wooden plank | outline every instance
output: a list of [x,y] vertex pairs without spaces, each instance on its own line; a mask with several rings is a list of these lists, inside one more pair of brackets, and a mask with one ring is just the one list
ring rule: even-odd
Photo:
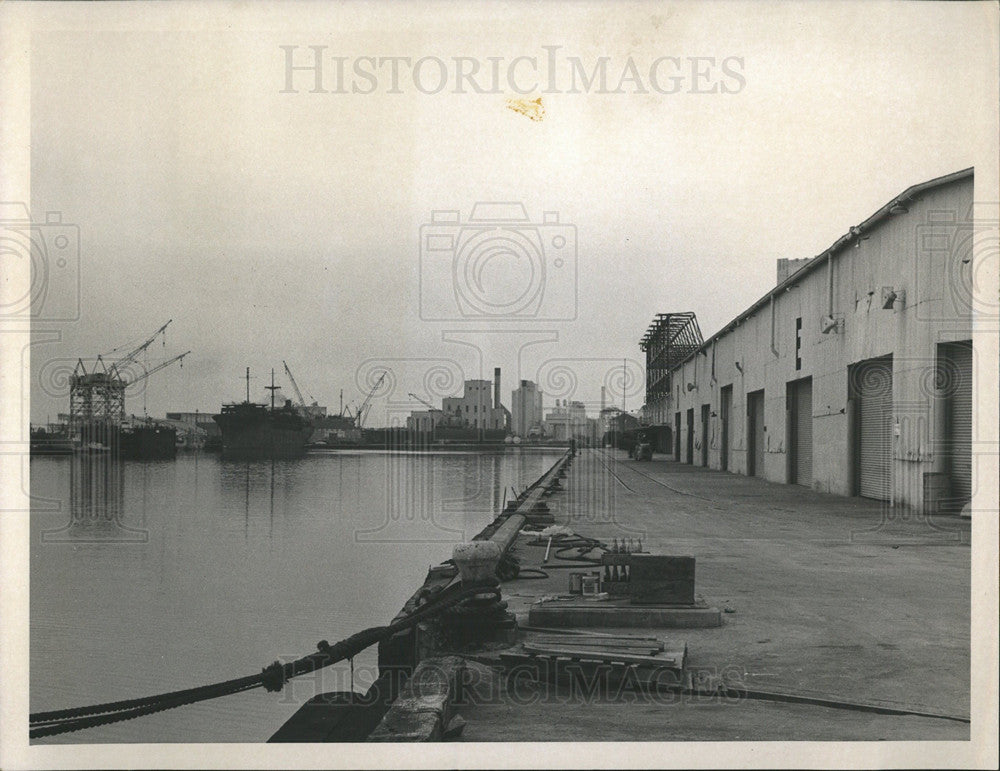
[[[683,663],[676,667],[666,667],[660,662],[654,667],[648,664],[629,664],[599,661],[573,661],[572,659],[503,652],[499,656],[503,666],[525,672],[534,667],[535,674],[540,680],[557,681],[566,679],[573,676],[582,669],[592,675],[602,672],[621,678],[627,669],[631,671],[629,678],[634,683],[659,689],[681,687],[688,681],[683,670]],[[683,659],[684,651],[679,654]]]
[[617,654],[654,656],[662,652],[659,648],[655,648],[650,646],[645,647],[625,646],[604,645],[600,646],[576,646],[564,645],[557,643],[548,643],[529,641],[526,645],[531,648],[536,648],[550,650],[567,650],[587,652],[598,651],[609,654],[615,653]]
[[596,650],[547,648],[526,644],[522,645],[526,652],[552,656],[563,656],[571,658],[588,658],[603,661],[637,664],[668,666],[679,668],[680,663],[673,657],[664,656],[642,655],[627,653],[608,652]]
[[636,649],[649,650],[653,652],[663,651],[665,647],[664,642],[652,641],[626,641],[590,639],[586,638],[532,637],[525,641],[531,644],[564,647],[574,647],[595,648]]
[[524,631],[543,635],[547,634],[560,637],[567,636],[578,636],[608,639],[621,639],[633,641],[642,641],[659,642],[660,638],[653,636],[634,635],[619,633],[600,632],[589,630],[522,625],[518,628]]

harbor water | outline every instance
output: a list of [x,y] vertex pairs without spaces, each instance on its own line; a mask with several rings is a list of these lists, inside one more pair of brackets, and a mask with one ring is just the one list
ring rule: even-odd
[[[178,690],[256,673],[275,660],[286,661],[313,651],[320,640],[333,642],[369,626],[387,624],[424,579],[427,568],[450,556],[453,545],[474,536],[494,517],[508,497],[535,481],[563,452],[514,448],[499,452],[391,453],[372,451],[330,451],[295,460],[251,462],[224,461],[212,454],[181,454],[176,461],[114,463],[98,455],[31,459],[30,709],[34,713]],[[40,740],[45,743],[158,742],[264,742],[306,699],[323,692],[367,687],[377,674],[374,646],[348,663],[291,682],[281,694],[258,689],[133,720]]]

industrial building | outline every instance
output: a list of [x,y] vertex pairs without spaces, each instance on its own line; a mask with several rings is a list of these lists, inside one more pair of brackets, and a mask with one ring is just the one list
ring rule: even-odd
[[427,403],[430,409],[413,411],[407,419],[407,429],[419,431],[432,431],[440,424],[461,425],[472,429],[487,430],[508,430],[510,421],[510,412],[502,405],[500,397],[501,390],[500,369],[496,368],[494,372],[494,381],[477,379],[464,381],[463,396],[442,398],[442,408],[438,409]]
[[847,496],[859,495],[926,512],[963,510],[973,494],[972,321],[972,247],[979,235],[972,218],[974,176],[971,168],[910,187],[812,259],[778,264],[778,285],[704,342],[692,314],[658,314],[640,344],[647,357],[647,421],[670,439],[669,451],[678,461]]
[[521,379],[520,387],[512,391],[512,425],[511,429],[514,436],[525,438],[531,435],[541,436],[543,429],[543,394],[534,382]]
[[582,445],[596,444],[598,420],[587,417],[585,403],[578,401],[571,401],[563,399],[561,405],[558,399],[552,410],[545,415],[544,428],[546,437],[559,441],[566,441],[573,440]]

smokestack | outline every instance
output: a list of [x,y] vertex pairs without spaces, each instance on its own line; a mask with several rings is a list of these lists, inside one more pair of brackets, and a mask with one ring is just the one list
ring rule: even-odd
[[606,387],[602,385],[601,390],[601,412],[603,413],[606,407]]
[[498,366],[494,371],[494,409],[500,409],[501,405],[501,370]]

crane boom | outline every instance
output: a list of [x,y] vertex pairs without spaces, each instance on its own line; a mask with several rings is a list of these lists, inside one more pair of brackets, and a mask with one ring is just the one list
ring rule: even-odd
[[362,404],[355,413],[356,417],[356,424],[359,429],[363,427],[363,423],[367,416],[367,412],[370,406],[371,401],[375,393],[385,379],[386,372],[383,372],[378,380],[370,391]]
[[152,344],[159,335],[164,332],[173,319],[169,320],[158,329],[145,341],[139,346],[114,363],[115,368],[122,368],[133,360],[141,353]]
[[432,404],[418,396],[413,393],[410,393],[407,395],[429,408],[429,410],[437,412],[443,412],[443,410],[439,408],[434,407]]
[[176,356],[146,371],[132,380],[128,381],[126,385],[131,385],[140,381],[148,377],[154,373],[182,359],[191,353],[191,350],[182,354]]
[[294,378],[290,369],[285,361],[283,360],[284,368],[288,376],[294,391],[298,399],[300,405],[304,408],[307,406],[302,394]]

